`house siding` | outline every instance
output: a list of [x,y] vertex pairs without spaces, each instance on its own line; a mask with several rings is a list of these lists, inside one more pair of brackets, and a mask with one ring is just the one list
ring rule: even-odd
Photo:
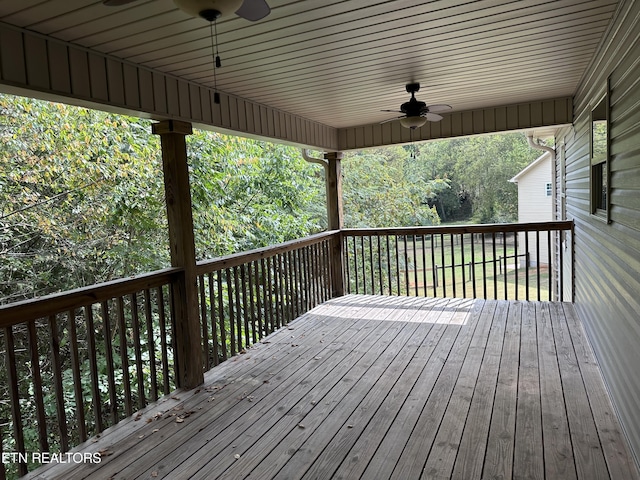
[[[559,133],[557,141],[566,147],[566,176],[558,179],[558,185],[566,184],[566,215],[575,221],[575,294],[576,306],[590,338],[614,402],[637,459],[640,454],[640,417],[638,413],[640,402],[640,277],[640,158],[640,78],[637,74],[640,61],[638,46],[640,39],[640,1],[621,1],[608,31],[574,97],[574,126]],[[605,90],[608,77],[610,80],[610,224],[590,214],[590,112]],[[556,217],[562,218],[561,201],[556,208]]]
[[[546,184],[552,182],[552,175],[550,154],[546,153],[529,168],[515,177],[518,187],[518,221],[522,223],[553,221],[553,215],[552,196],[546,196]],[[539,233],[539,243],[535,232],[519,232],[518,237],[519,247],[524,250],[526,243],[524,235],[528,235],[529,255],[529,265],[534,266],[538,264],[549,265],[548,233]],[[524,264],[524,260],[520,263]]]

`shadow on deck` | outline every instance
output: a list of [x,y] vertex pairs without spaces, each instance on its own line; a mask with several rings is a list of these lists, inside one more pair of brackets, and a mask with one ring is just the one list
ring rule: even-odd
[[347,295],[322,304],[249,349],[207,372],[203,386],[193,391],[177,391],[72,451],[85,453],[99,452],[100,463],[47,465],[31,473],[28,478],[200,479],[271,478],[347,479],[490,478],[639,478],[590,348],[571,303]]

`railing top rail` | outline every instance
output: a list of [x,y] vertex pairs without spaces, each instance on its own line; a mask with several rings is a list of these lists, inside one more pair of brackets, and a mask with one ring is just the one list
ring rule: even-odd
[[553,221],[550,222],[512,223],[496,224],[484,224],[452,226],[429,226],[407,227],[367,228],[350,228],[341,230],[342,235],[351,236],[406,235],[452,234],[500,233],[505,232],[555,231],[558,230],[571,230],[573,227],[573,221]]
[[0,305],[0,328],[5,327],[64,312],[143,290],[161,286],[171,282],[173,277],[180,272],[182,268],[169,268],[124,279],[119,279],[111,281],[32,299],[25,300],[4,305]]
[[339,235],[340,230],[332,230],[323,232],[300,239],[296,239],[272,246],[264,247],[248,251],[207,260],[199,261],[196,268],[196,274],[201,275],[228,268],[241,265],[253,261],[274,256],[278,254],[284,253],[315,244],[319,243],[326,239]]

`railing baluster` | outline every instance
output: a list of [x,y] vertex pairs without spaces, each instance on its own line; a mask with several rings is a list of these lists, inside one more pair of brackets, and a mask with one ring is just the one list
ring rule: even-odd
[[400,267],[399,246],[399,236],[395,234],[394,238],[395,248],[396,273],[397,295],[401,295],[400,271]]
[[313,309],[320,303],[319,298],[319,269],[318,271],[319,264],[317,260],[317,245],[311,245],[307,247],[310,260],[311,269],[312,273],[312,281],[310,286],[312,290],[313,294]]
[[171,382],[177,386],[178,382],[178,371],[180,373],[179,356],[175,354],[177,351],[177,341],[176,334],[177,330],[176,319],[176,302],[175,300],[176,296],[174,290],[178,284],[173,283],[168,290],[169,292],[169,300],[168,304],[170,313],[169,318],[170,322],[171,340],[171,348],[173,355],[173,382]]
[[110,411],[112,424],[118,423],[117,402],[117,394],[115,378],[113,355],[113,348],[111,335],[112,331],[110,318],[108,301],[104,300],[101,304],[101,313],[103,321],[105,348],[105,353],[107,365],[107,378],[109,386]]
[[74,309],[68,312],[68,321],[70,336],[71,362],[72,368],[72,372],[74,383],[74,393],[75,397],[78,434],[80,442],[84,442],[87,438],[86,423],[84,411],[84,395],[83,397],[78,346],[77,332]]
[[262,305],[264,314],[263,331],[265,335],[269,334],[272,330],[271,325],[271,318],[270,283],[270,278],[271,278],[268,258],[261,258],[261,265],[262,295],[263,301]]
[[[524,232],[525,244],[525,252],[524,256],[525,260],[525,284],[526,294],[525,298],[528,302],[530,298],[529,291],[530,286],[529,275],[529,232]],[[535,262],[539,265],[539,261]],[[516,234],[516,238],[518,238],[517,236]]]
[[159,308],[158,313],[158,317],[161,339],[161,358],[163,382],[163,392],[166,396],[170,391],[170,378],[168,358],[168,348],[167,341],[166,320],[165,301],[164,292],[164,287],[160,286],[157,288],[158,306]]
[[203,356],[204,368],[208,370],[210,367],[209,340],[208,333],[207,302],[205,290],[205,276],[201,274],[198,278],[198,283],[200,300],[200,316],[202,340]]
[[514,233],[514,272],[515,294],[515,299],[518,300],[519,289],[518,286],[518,238],[517,234]]
[[[540,255],[540,232],[536,230],[536,276],[537,296],[537,300],[541,302],[541,286]],[[548,274],[551,275],[551,264],[548,264]]]
[[[558,242],[557,240],[558,250],[558,286],[559,300],[564,303],[564,248],[562,245],[562,233],[556,232],[558,236]],[[551,266],[549,266],[549,275],[551,275]],[[551,295],[551,293],[548,294]]]
[[[4,331],[6,355],[5,359],[7,374],[8,387],[11,403],[11,412],[13,428],[13,435],[15,444],[13,451],[26,456],[23,425],[20,407],[20,402],[19,383],[15,353],[15,347],[12,327],[4,327]],[[21,461],[18,465],[18,472],[20,476],[26,475],[27,471],[27,465]]]
[[504,265],[504,274],[503,278],[504,282],[504,299],[507,300],[508,298],[508,279],[507,274],[508,268],[507,247],[507,243],[506,232],[503,231],[502,234],[503,251]]
[[375,295],[376,293],[376,288],[375,269],[373,265],[373,240],[369,234],[369,267],[371,270],[371,295]]
[[252,340],[253,344],[257,343],[258,339],[258,333],[256,329],[256,310],[255,289],[256,281],[255,268],[256,262],[250,262],[247,266],[247,270],[249,285],[249,294],[250,316],[251,321],[250,326],[252,334]]
[[236,333],[237,339],[237,343],[236,345],[237,349],[236,353],[241,351],[244,349],[243,338],[243,319],[244,313],[242,309],[242,305],[240,296],[241,292],[241,288],[239,284],[239,268],[242,267],[235,266],[233,269],[233,284],[235,307]]
[[464,239],[464,234],[461,233],[460,236],[461,256],[461,260],[460,264],[461,266],[462,286],[462,290],[463,298],[466,298],[466,281],[465,262]]
[[444,236],[441,232],[440,236],[441,256],[441,260],[442,264],[441,266],[442,276],[441,281],[443,289],[443,293],[442,296],[445,297],[447,296],[446,289],[446,278],[445,257],[445,253]]
[[214,272],[210,272],[208,275],[208,285],[210,304],[211,331],[212,351],[213,358],[212,361],[213,366],[217,366],[219,362],[218,333],[216,309],[217,304],[216,300],[215,291],[216,276],[214,276]]
[[[486,255],[486,239],[484,231],[481,235],[482,249],[482,260],[483,282],[483,298],[487,300],[487,273],[486,262],[487,264]],[[495,280],[495,273],[494,275],[494,282]],[[495,261],[494,264],[495,266]]]
[[495,232],[492,232],[492,246],[493,262],[494,294],[494,299],[498,299],[498,293],[497,286],[498,288],[497,267],[496,262],[498,261],[497,257],[496,242],[496,237]]
[[431,259],[432,282],[433,290],[433,296],[437,298],[438,294],[437,291],[439,279],[438,278],[438,274],[436,262],[435,245],[434,238],[434,234],[430,234]]
[[390,239],[390,235],[386,235],[386,243],[387,265],[387,270],[388,284],[389,294],[393,293],[392,292],[392,269],[391,260]]
[[423,289],[424,297],[428,297],[427,288],[428,288],[427,281],[427,276],[426,272],[427,268],[426,259],[426,253],[425,236],[423,233],[421,236],[422,259],[423,281]]
[[406,297],[410,295],[409,266],[407,238],[407,235],[403,235],[403,249],[404,271],[405,293]]
[[148,359],[150,375],[150,399],[153,401],[157,401],[158,397],[157,384],[157,374],[154,336],[151,293],[150,289],[144,289],[145,320],[146,328]]
[[123,297],[118,297],[117,301],[118,307],[118,318],[119,334],[120,354],[121,366],[123,374],[124,398],[126,416],[131,416],[133,412],[131,393],[130,379],[128,358],[127,339],[127,335],[125,314]]
[[475,253],[476,249],[475,244],[475,234],[471,232],[470,236],[471,240],[471,266],[470,273],[472,284],[473,298],[477,298],[477,294],[476,271],[476,258]]
[[217,272],[217,290],[218,316],[219,328],[220,344],[222,359],[224,361],[229,357],[228,353],[226,337],[226,327],[224,303],[223,270]]
[[38,338],[36,328],[36,321],[32,319],[27,325],[29,352],[31,367],[32,384],[35,400],[36,417],[38,429],[38,438],[41,451],[49,451],[49,446],[47,436],[47,423],[44,408],[44,398],[42,388],[42,380],[40,364],[40,358],[38,346]]
[[130,299],[132,312],[132,321],[133,335],[134,351],[136,363],[138,405],[139,411],[146,405],[144,385],[144,375],[142,361],[142,354],[140,338],[141,337],[140,330],[138,303],[138,296],[134,293],[130,295]]
[[[549,269],[550,269],[552,264],[551,253],[552,249],[551,248],[551,233],[549,230],[547,233],[547,255],[548,259],[547,264],[549,265]],[[548,284],[549,300],[553,299],[552,298],[551,296],[552,288],[552,276],[550,271],[549,270],[548,280]],[[561,298],[560,301],[564,301],[561,294]],[[561,261],[562,263],[562,258]]]
[[85,306],[85,315],[87,339],[90,373],[91,388],[93,409],[94,410],[96,433],[102,432],[104,428],[101,409],[102,404],[99,386],[99,375],[97,363],[96,352],[95,333],[94,320],[92,306]]
[[366,296],[367,292],[367,286],[366,263],[366,257],[364,245],[364,236],[360,236],[360,250],[361,254],[362,274],[362,282],[363,292]]
[[417,249],[416,246],[416,238],[415,233],[412,237],[413,262],[414,280],[414,286],[415,296],[419,296],[418,273]]
[[455,254],[454,235],[450,234],[451,257],[452,284],[453,296],[454,298],[457,297],[457,287],[456,283],[455,264],[456,258]]
[[[63,373],[60,355],[60,341],[56,316],[51,314],[48,319],[50,336],[50,342],[52,370],[54,385],[56,404],[57,424],[59,432],[60,446],[62,452],[69,451],[69,442],[64,397],[64,391],[62,377]],[[0,437],[0,444],[3,442]]]
[[[299,294],[300,288],[298,273],[298,269],[297,252],[293,250],[290,255],[292,282],[292,300],[291,298],[292,305],[293,317],[296,318],[300,315]],[[259,301],[259,294],[258,299]]]
[[264,317],[264,303],[262,300],[264,297],[264,290],[260,287],[263,287],[264,283],[262,280],[264,273],[264,263],[262,258],[259,262],[257,260],[255,263],[255,270],[256,280],[255,284],[256,292],[257,322],[257,327],[259,334],[259,338],[262,338],[264,335],[264,325],[263,321]]
[[251,334],[249,326],[249,317],[250,317],[248,300],[247,283],[248,283],[247,279],[246,270],[247,266],[244,264],[240,266],[242,290],[242,305],[244,325],[244,334],[245,348],[248,348],[251,344]]
[[[323,286],[323,292],[322,301],[325,302],[331,298],[331,284],[330,261],[329,250],[330,246],[328,241],[322,241],[323,271],[323,275],[324,279]],[[296,318],[295,316],[292,318]]]
[[227,288],[228,311],[229,315],[229,328],[230,350],[231,357],[237,353],[236,342],[235,323],[235,319],[236,313],[234,307],[234,295],[232,274],[232,270],[226,268],[225,272]]
[[382,267],[382,249],[380,235],[376,234],[377,257],[378,259],[377,263],[378,271],[378,277],[379,295],[384,295],[384,279]]
[[283,256],[284,266],[284,276],[285,284],[286,300],[287,322],[288,323],[296,318],[295,313],[293,309],[294,305],[293,298],[293,278],[291,266],[291,252],[285,252]]

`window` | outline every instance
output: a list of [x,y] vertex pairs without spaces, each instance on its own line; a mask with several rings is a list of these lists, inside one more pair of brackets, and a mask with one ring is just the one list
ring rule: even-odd
[[591,213],[599,217],[609,221],[609,189],[609,104],[608,87],[605,95],[600,99],[591,112],[591,138],[590,145],[591,169],[590,173],[591,177]]
[[545,186],[545,192],[547,197],[551,197],[552,195],[552,184],[551,182],[547,182]]

